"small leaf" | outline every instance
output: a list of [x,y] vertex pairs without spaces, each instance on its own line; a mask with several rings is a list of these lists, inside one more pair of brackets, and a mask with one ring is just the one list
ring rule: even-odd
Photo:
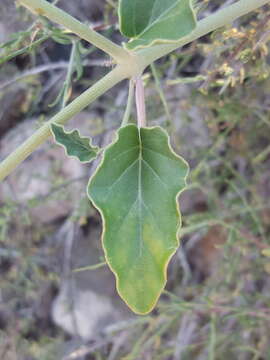
[[51,124],[51,130],[56,142],[57,143],[65,148],[67,155],[74,157],[84,163],[92,161],[97,156],[99,149],[98,147],[94,147],[92,146],[90,138],[86,137],[82,137],[77,129],[68,132],[60,125],[55,124]]
[[75,44],[74,61],[74,69],[76,72],[76,81],[77,81],[82,77],[83,73],[83,67],[81,55],[80,50],[79,42],[76,42]]
[[177,232],[181,223],[177,200],[177,195],[185,189],[188,170],[188,164],[173,152],[169,144],[166,132],[159,127],[138,129],[134,124],[119,129],[117,140],[107,148],[104,154],[103,161],[90,181],[88,187],[88,195],[103,217],[103,244],[106,260],[116,277],[118,293],[134,312],[141,314],[147,313],[153,309],[166,283],[166,274],[168,262],[179,246]]
[[123,35],[124,35],[132,40],[126,45],[128,49],[134,49],[138,47],[146,47],[161,42],[171,42],[176,41],[189,34],[196,26],[196,18],[192,6],[192,0],[120,0],[119,9],[119,13],[120,29]]
[[71,44],[72,40],[68,36],[60,35],[56,34],[58,35],[52,35],[52,39],[57,43],[63,45],[67,45]]

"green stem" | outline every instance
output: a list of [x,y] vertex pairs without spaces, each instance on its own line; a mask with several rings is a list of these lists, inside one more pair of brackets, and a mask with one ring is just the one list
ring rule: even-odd
[[128,124],[132,108],[134,101],[134,95],[135,83],[133,79],[130,79],[129,82],[129,88],[127,104],[126,108],[121,125],[121,127],[125,126]]
[[167,121],[166,121],[168,128],[172,123],[172,116],[171,116],[169,107],[167,102],[166,97],[162,88],[158,74],[155,66],[153,62],[151,65],[151,70],[155,81],[156,87],[158,93],[165,111],[167,117]]
[[123,61],[128,56],[128,52],[124,49],[103,36],[99,34],[93,30],[87,25],[82,23],[64,11],[44,0],[18,0],[19,4],[23,5],[39,15],[44,16],[53,21],[63,26],[83,39],[89,42],[109,55],[119,62]]
[[0,181],[4,179],[10,172],[50,136],[50,122],[64,123],[75,115],[101,95],[125,78],[135,77],[142,73],[142,70],[156,60],[180,47],[193,41],[227,24],[232,22],[238,18],[270,2],[270,0],[241,0],[198,22],[196,29],[190,35],[179,41],[172,44],[162,45],[158,45],[140,50],[134,53],[130,53],[95,32],[69,15],[44,0],[19,0],[19,2],[40,14],[66,27],[79,36],[95,45],[109,54],[116,59],[120,63],[117,67],[92,87],[76,99],[44,125],[31,137],[27,140],[0,164]]
[[72,77],[74,69],[75,60],[77,49],[77,42],[73,40],[71,54],[70,56],[68,69],[66,78],[64,84],[64,91],[62,99],[62,104],[61,108],[63,109],[66,105],[69,96],[68,95],[70,88],[71,86],[72,88]]
[[193,32],[184,38],[176,42],[170,44],[158,45],[152,47],[141,49],[136,52],[139,58],[142,58],[143,63],[142,66],[146,67],[156,60],[181,47],[211,32],[232,22],[238,18],[249,13],[266,4],[269,3],[270,0],[239,0],[239,1],[213,14],[198,22],[197,26]]
[[95,84],[83,93],[67,106],[48,121],[27,140],[20,146],[0,164],[0,181],[2,180],[11,172],[39,146],[51,136],[50,128],[50,124],[54,122],[59,124],[63,124],[77,114],[109,89],[121,81],[126,78],[126,74],[123,70],[121,66],[118,66]]
[[87,266],[74,269],[73,272],[79,272],[83,271],[94,270],[98,269],[107,265],[107,262],[103,262],[93,265],[91,265]]
[[39,45],[43,42],[50,38],[50,37],[51,36],[46,34],[39,39],[35,41],[32,42],[28,45],[23,48],[16,51],[7,56],[0,59],[0,65],[4,64],[3,63],[7,62],[20,55],[26,53],[24,52],[30,51]]

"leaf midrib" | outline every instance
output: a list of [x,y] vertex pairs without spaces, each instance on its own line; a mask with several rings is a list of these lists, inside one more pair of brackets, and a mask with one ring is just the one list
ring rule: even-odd
[[142,224],[142,217],[143,211],[142,206],[148,211],[155,223],[160,233],[164,236],[164,234],[160,228],[156,218],[147,204],[145,203],[142,192],[142,164],[145,163],[155,176],[166,191],[168,192],[168,188],[167,184],[163,181],[159,175],[147,160],[143,156],[143,152],[144,150],[153,152],[155,155],[163,157],[167,159],[174,160],[169,157],[159,152],[149,148],[150,147],[143,146],[141,136],[141,132],[138,128],[138,144],[127,150],[117,155],[113,160],[119,157],[127,154],[128,152],[133,151],[138,148],[138,157],[127,166],[127,167],[114,182],[110,187],[107,194],[106,198],[108,198],[111,192],[114,187],[133,167],[138,161],[138,183],[137,194],[136,198],[131,205],[128,210],[124,218],[118,228],[118,232],[120,231],[130,213],[137,203],[139,218],[139,257],[142,256],[143,250]]
[[139,251],[139,255],[141,258],[143,246],[142,235],[142,204],[143,200],[142,195],[142,159],[143,161],[142,154],[142,146],[141,133],[140,129],[138,129],[139,145],[139,156],[138,161],[139,161],[138,180],[138,193],[137,197],[139,200],[139,210],[138,208],[139,216],[139,240],[140,244]]
[[142,163],[145,163],[163,186],[168,193],[168,188],[161,178],[151,165],[149,164],[147,160],[143,158],[143,149],[149,150],[157,155],[165,157],[169,159],[170,158],[151,149],[147,147],[143,147],[142,142],[141,136],[141,132],[138,128],[138,134],[139,144],[124,152],[120,155],[126,154],[129,151],[133,150],[138,147],[139,151],[138,158],[130,164],[111,186],[109,192],[110,193],[112,189],[133,166],[138,162],[139,167],[138,168],[138,183],[137,196],[135,200],[131,205],[120,225],[118,230],[119,232],[125,222],[131,211],[137,202],[138,209],[139,219],[139,257],[141,257],[143,252],[142,224],[142,206],[146,208],[153,219],[160,233],[164,235],[160,228],[154,215],[149,207],[145,202],[143,198],[142,191]]
[[[77,136],[80,137],[80,134],[78,130],[76,130],[72,133],[74,134],[70,133],[73,137],[72,138],[75,144],[80,146],[86,151],[89,153],[97,152],[94,150],[96,147],[91,148],[91,146],[89,138],[85,137],[81,137],[81,142],[77,140],[74,136]],[[84,142],[86,139],[88,142],[86,145]]]
[[[119,176],[109,188],[108,195],[108,197],[111,190],[122,178],[138,161],[140,162],[144,162],[151,170],[159,180],[160,182],[166,189],[168,191],[167,185],[164,182],[158,174],[154,169],[147,161],[147,160],[143,158],[142,154],[142,150],[143,151],[140,137],[139,136],[139,141],[140,141],[139,145],[137,145],[117,155],[113,160],[137,148],[139,148],[139,156],[130,164],[128,166]],[[145,149],[152,152],[157,155],[172,160],[172,159],[162,154],[147,147],[143,147]]]

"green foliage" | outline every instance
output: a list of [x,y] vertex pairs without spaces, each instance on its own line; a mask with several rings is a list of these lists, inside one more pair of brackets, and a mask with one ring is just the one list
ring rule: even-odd
[[[85,49],[79,41],[72,40],[72,48],[70,56],[67,74],[66,78],[60,91],[56,98],[50,106],[51,107],[56,106],[61,101],[61,107],[64,108],[68,101],[72,93],[73,76],[74,78],[74,82],[78,81],[82,77],[83,73],[82,57],[90,51]],[[61,44],[67,45],[68,43],[65,42]],[[70,44],[70,39],[68,40]],[[60,43],[62,41],[57,41]],[[73,74],[76,73],[76,76]]]
[[130,42],[126,45],[128,49],[134,49],[138,47],[144,47],[152,45],[156,43],[165,42],[176,41],[190,33],[196,26],[196,20],[191,0],[141,0],[137,1],[131,0],[120,0],[119,9],[119,18],[121,31],[126,37],[131,38]]
[[[45,18],[39,17],[37,21],[27,30],[11,34],[9,40],[4,43],[0,44],[0,65],[4,64],[4,63],[9,61],[18,56],[34,54],[36,48],[45,42],[49,39],[51,39],[56,42],[64,45],[68,45],[72,43],[73,37],[65,32],[65,30],[60,29],[51,25]],[[33,37],[33,33],[35,34]]]
[[67,155],[76,158],[83,163],[91,162],[96,157],[100,148],[92,146],[91,141],[88,137],[82,137],[77,129],[73,130],[69,132],[65,131],[64,127],[56,124],[51,124],[51,130],[55,140],[57,144],[63,146],[65,150]]
[[[166,112],[171,121],[172,141],[180,153],[184,152],[192,166],[190,190],[185,202],[184,223],[179,236],[184,239],[183,246],[172,263],[167,289],[154,314],[123,324],[117,324],[117,329],[107,336],[108,342],[96,350],[90,350],[87,356],[98,360],[107,358],[144,359],[150,357],[156,360],[165,360],[173,358],[194,359],[204,358],[215,359],[270,359],[269,346],[269,204],[267,200],[269,196],[269,117],[265,96],[269,89],[269,66],[266,61],[267,56],[265,14],[259,11],[252,22],[245,21],[245,25],[240,32],[235,29],[213,34],[210,41],[204,41],[162,59],[157,66],[156,74],[152,69],[160,99],[150,90],[147,100],[149,125],[160,124],[165,127],[163,104]],[[57,272],[50,263],[47,270],[47,260],[55,261],[55,242],[47,243],[49,229],[37,230],[38,236],[33,236],[33,226],[26,232],[18,215],[44,201],[44,196],[34,201],[21,203],[15,199],[16,205],[0,205],[0,231],[1,286],[6,305],[10,306],[18,322],[15,327],[11,317],[8,331],[0,334],[0,338],[12,338],[11,347],[22,353],[20,339],[24,339],[33,359],[40,359],[45,351],[45,342],[41,336],[46,337],[47,328],[42,324],[40,332],[36,332],[36,317],[27,317],[27,331],[23,332],[21,310],[32,315],[31,302],[38,303],[41,283],[50,282]],[[121,295],[135,311],[143,313],[148,294],[160,279],[164,282],[166,266],[159,264],[158,271],[150,269],[152,277],[147,279],[144,264],[137,273],[131,271],[133,264],[137,265],[130,239],[134,239],[134,229],[138,223],[138,211],[133,219],[123,219],[127,230],[124,245],[114,249],[115,258],[109,258],[113,246],[106,246],[105,241],[119,243],[119,226],[114,233],[109,234],[109,220],[121,212],[114,202],[118,195],[115,191],[108,196],[109,201],[101,200],[103,208],[99,207],[106,223],[103,239],[108,262],[112,268],[120,259],[128,269],[118,271],[125,276],[133,276]],[[61,97],[64,106],[70,92],[74,71],[79,78],[82,74],[81,58],[72,37],[52,28],[53,40],[62,44],[73,43],[69,68]],[[120,140],[120,134],[131,133],[124,128],[119,131],[119,140],[106,150],[103,162],[90,184],[94,184],[106,164],[106,180],[110,180],[122,162],[113,163],[112,150]],[[32,54],[37,43],[29,41],[29,33],[19,45],[6,44],[7,52],[3,62],[23,53]],[[161,236],[152,216],[144,208],[143,217],[154,229],[149,237],[145,237],[145,243],[161,244]],[[127,297],[133,295],[127,287],[135,287],[139,280],[145,283],[139,311]],[[150,198],[159,214],[166,210],[165,220],[168,216],[162,190]],[[92,212],[81,218],[80,213],[70,219],[80,227],[89,220],[97,222],[96,215]],[[129,199],[138,182],[138,170],[134,177],[129,176],[128,190],[122,194],[124,199]],[[51,195],[56,196],[60,188],[65,186],[64,193],[69,195],[68,186],[75,181],[71,179],[53,188]],[[104,109],[115,106],[113,97],[112,102],[107,98],[98,104]],[[65,138],[66,147],[76,148],[78,144]],[[128,126],[135,132],[150,132],[153,128],[137,130],[136,126]],[[122,335],[121,331],[128,336],[120,347],[118,340]],[[145,77],[149,87],[153,86],[150,75],[146,72]],[[85,150],[79,134],[79,154]],[[101,189],[96,186],[92,200],[96,194],[99,199]],[[141,150],[133,155],[139,159],[145,147],[141,146]],[[211,230],[218,224],[218,230],[211,239]],[[172,182],[175,178],[168,172],[165,179]],[[52,343],[62,336],[53,332]],[[12,328],[20,328],[20,334],[11,332]],[[160,214],[157,225],[162,224],[163,218]],[[110,116],[109,128],[115,127]],[[34,340],[28,339],[31,332],[35,334]],[[96,270],[103,263],[89,267]],[[121,275],[116,274],[119,285]],[[161,83],[164,78],[173,80]],[[123,136],[120,145],[126,144]],[[175,231],[171,238],[176,240]],[[175,208],[176,192],[173,198]],[[47,353],[43,358],[49,360]],[[153,292],[149,295],[156,299]]]
[[117,286],[119,294],[136,313],[144,314],[152,310],[166,282],[166,271],[168,263],[178,246],[177,231],[180,225],[180,217],[176,200],[179,193],[185,188],[188,169],[187,163],[173,152],[168,142],[168,135],[159,127],[138,129],[135,125],[129,125],[119,130],[117,141],[105,151],[103,162],[91,180],[88,187],[88,195],[102,215],[104,228],[103,237],[103,244],[107,260],[117,279]]

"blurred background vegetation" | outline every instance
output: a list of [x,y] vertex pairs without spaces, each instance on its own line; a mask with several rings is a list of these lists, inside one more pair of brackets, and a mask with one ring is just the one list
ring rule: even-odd
[[[180,197],[183,223],[180,248],[169,266],[167,286],[155,310],[149,316],[134,316],[116,295],[113,277],[105,266],[100,242],[101,218],[86,198],[85,186],[96,165],[83,165],[65,157],[63,150],[49,141],[39,149],[0,186],[0,360],[7,360],[192,360],[270,360],[270,199],[270,71],[269,62],[270,16],[269,5],[165,57],[146,70],[144,80],[146,87],[148,125],[159,124],[169,130],[174,149],[191,164],[188,189]],[[9,0],[1,0],[0,29],[0,160],[8,154],[46,120],[106,73],[113,65],[101,52],[43,18],[36,18]],[[127,83],[123,82],[102,97],[68,124],[68,128],[78,127],[84,135],[92,135],[95,143],[102,145],[110,143],[114,131],[121,123],[127,97]],[[59,0],[56,4],[120,44],[123,39],[117,30],[117,0]],[[200,18],[234,1],[211,0],[198,3]],[[84,271],[75,271],[90,264],[94,266]]]

